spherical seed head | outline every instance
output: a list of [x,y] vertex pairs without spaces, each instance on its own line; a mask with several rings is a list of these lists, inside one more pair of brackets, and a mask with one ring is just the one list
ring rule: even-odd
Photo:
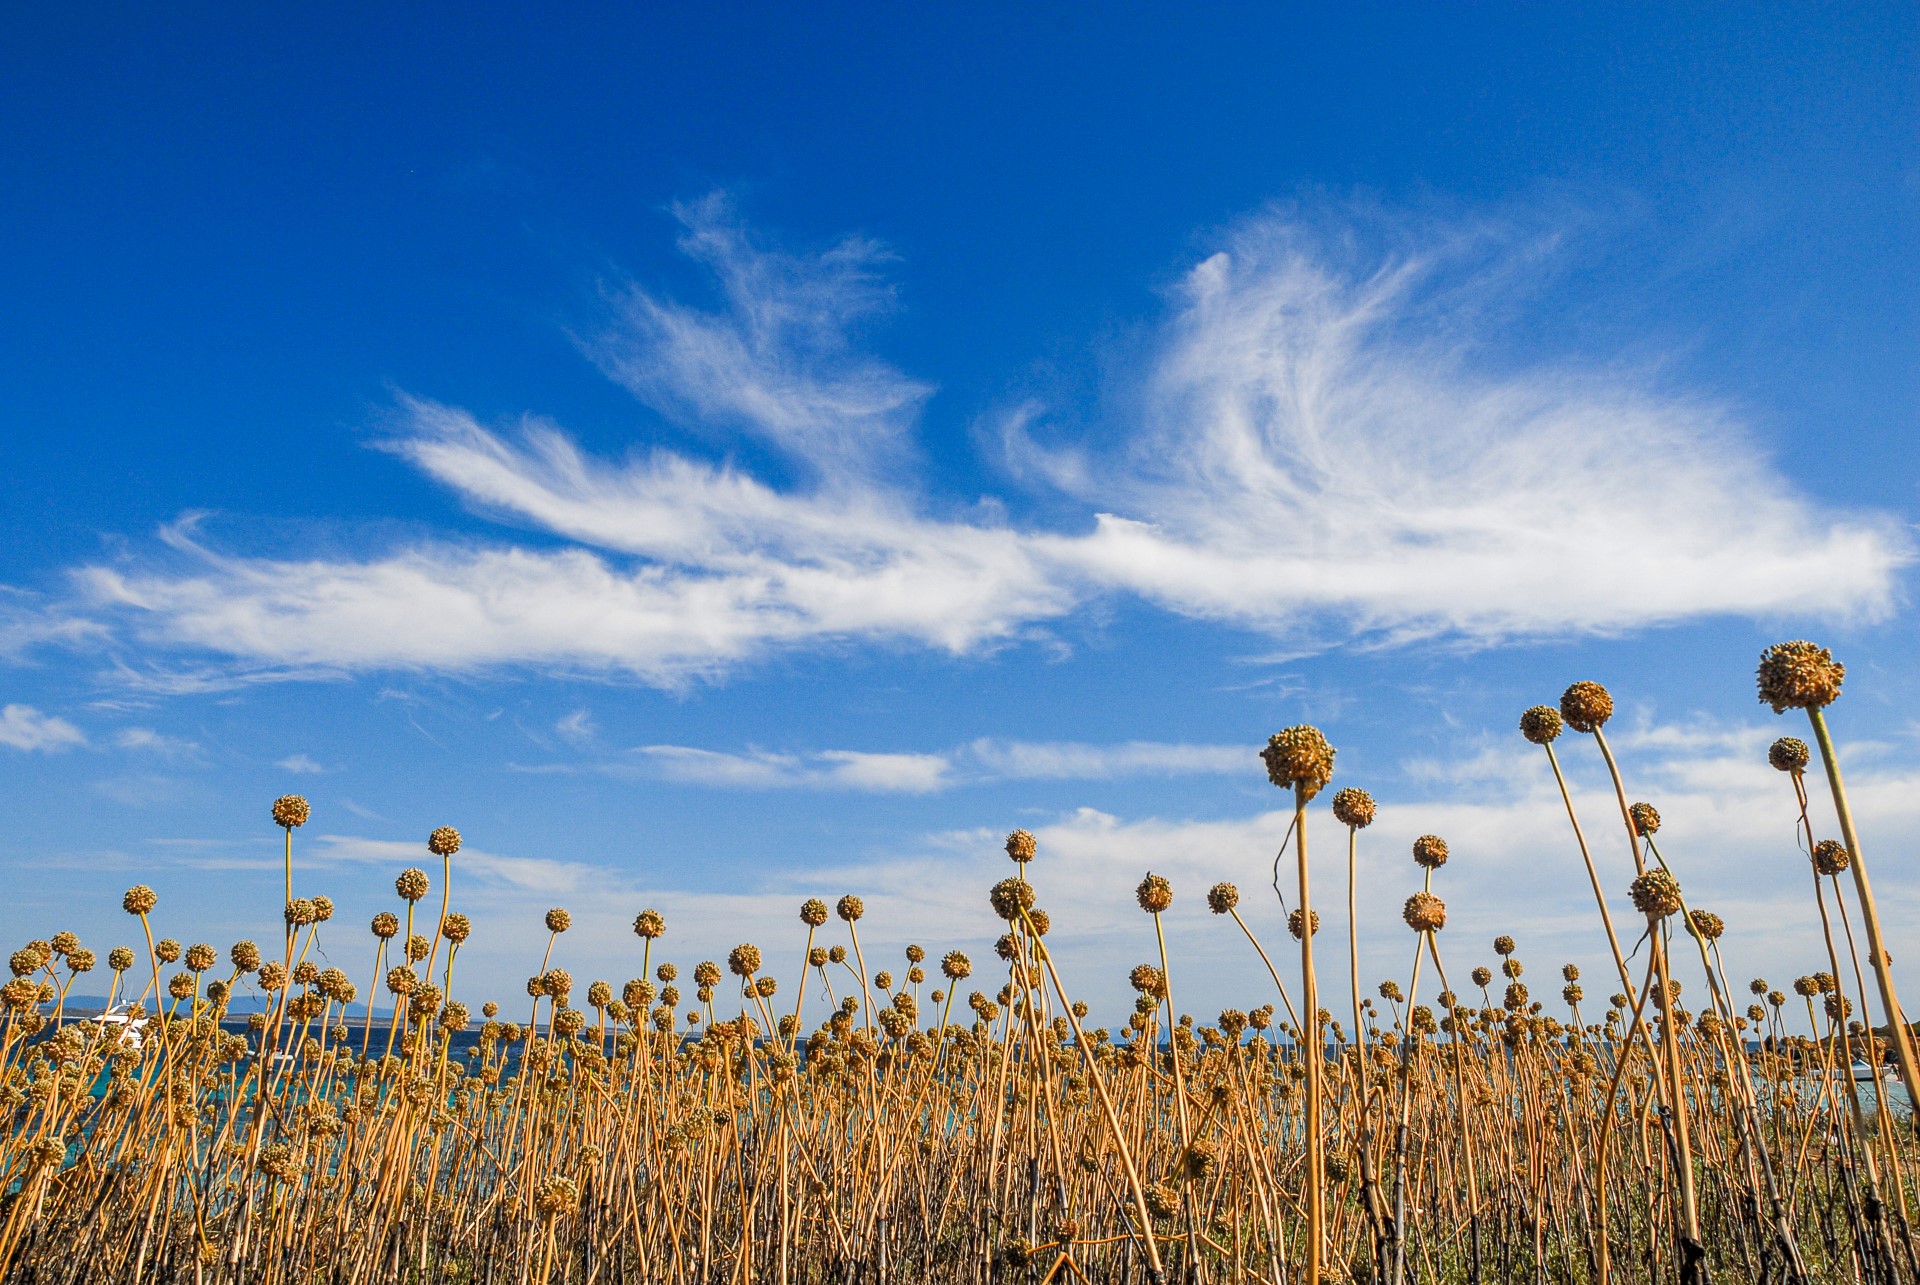
[[1212,886],[1207,895],[1207,903],[1213,914],[1222,915],[1232,912],[1237,906],[1239,894],[1235,885],[1229,882],[1222,882]]
[[571,993],[573,980],[568,970],[556,967],[548,970],[541,978],[542,991],[548,996],[564,1002]]
[[647,909],[639,913],[633,923],[633,930],[636,935],[644,939],[651,940],[664,935],[664,918],[657,910]]
[[150,913],[157,904],[157,893],[150,887],[143,885],[136,885],[128,890],[123,897],[123,910],[130,915],[140,916]]
[[1024,864],[1032,861],[1037,853],[1037,843],[1035,837],[1025,829],[1016,829],[1007,836],[1005,844],[1006,852],[1010,859],[1017,863]]
[[1846,871],[1851,865],[1851,855],[1845,845],[1835,840],[1828,839],[1819,842],[1815,847],[1812,854],[1812,864],[1819,875],[1837,875]]
[[445,857],[453,855],[460,849],[462,841],[461,833],[453,826],[442,826],[433,830],[427,838],[427,847],[431,853]]
[[1577,731],[1590,733],[1596,731],[1606,723],[1613,713],[1613,703],[1610,693],[1600,684],[1584,680],[1571,684],[1560,697],[1560,711],[1566,722]]
[[1845,675],[1845,667],[1833,659],[1831,651],[1806,640],[1796,640],[1772,645],[1763,651],[1757,671],[1758,699],[1780,714],[1787,708],[1823,708],[1838,698]]
[[757,947],[747,942],[737,946],[728,954],[728,967],[735,975],[745,978],[750,978],[759,970],[762,960],[761,953]]
[[1135,966],[1129,973],[1129,981],[1133,988],[1142,995],[1154,997],[1164,997],[1166,990],[1165,976],[1159,968],[1153,965],[1144,963]]
[[1530,708],[1521,715],[1519,727],[1522,734],[1528,741],[1540,745],[1550,745],[1563,731],[1563,721],[1559,712],[1553,708],[1543,705]]
[[186,950],[184,957],[187,967],[195,972],[203,972],[214,965],[218,957],[214,947],[206,943],[196,943]]
[[418,902],[426,896],[430,889],[430,881],[425,872],[417,868],[406,869],[396,878],[395,885],[398,895],[410,902]]
[[1630,886],[1630,895],[1637,909],[1651,918],[1665,918],[1679,911],[1681,907],[1681,891],[1676,879],[1664,869],[1655,869],[1638,876]]
[[864,902],[857,896],[850,893],[841,897],[836,904],[836,913],[841,920],[852,923],[861,918],[864,913]]
[[1661,825],[1660,815],[1653,805],[1643,802],[1638,802],[1631,805],[1629,812],[1637,830],[1641,835],[1646,836],[1657,833]]
[[1436,835],[1428,834],[1416,839],[1412,847],[1412,854],[1418,864],[1429,869],[1436,869],[1444,865],[1448,859],[1449,849],[1445,840]]
[[182,946],[176,941],[169,938],[163,938],[154,946],[154,953],[161,963],[172,963],[178,960],[182,953]]
[[310,816],[310,805],[303,796],[289,794],[276,799],[272,807],[272,816],[275,823],[285,829],[290,830],[304,825]]
[[573,1211],[579,1205],[579,1193],[577,1185],[568,1177],[558,1176],[546,1180],[536,1189],[535,1208],[542,1218],[553,1219]]
[[1803,976],[1795,979],[1793,989],[1796,994],[1804,998],[1810,998],[1820,993],[1819,987],[1814,977],[1810,976]]
[[1503,934],[1496,937],[1493,942],[1493,948],[1497,954],[1504,958],[1512,955],[1516,949],[1516,943],[1511,936]]
[[1333,771],[1335,751],[1317,728],[1304,724],[1286,728],[1272,736],[1261,755],[1266,764],[1270,781],[1281,788],[1298,787],[1306,798],[1312,798],[1329,782]]
[[1035,906],[1027,912],[1027,919],[1031,926],[1034,935],[1044,937],[1050,929],[1050,918],[1047,912],[1042,908]]
[[302,960],[295,965],[292,975],[293,980],[298,984],[310,986],[318,981],[320,974],[319,966],[311,960]]
[[373,935],[383,940],[389,940],[399,933],[401,925],[399,919],[393,913],[384,911],[376,914],[371,920],[370,929]]
[[549,931],[556,934],[567,931],[571,923],[571,918],[569,912],[562,908],[557,908],[548,909],[544,917],[544,922]]
[[1163,912],[1170,906],[1173,896],[1171,884],[1166,878],[1149,872],[1143,879],[1136,889],[1136,900],[1144,912],[1155,914]]
[[941,962],[941,971],[949,979],[956,982],[963,980],[971,974],[972,967],[969,957],[962,952],[955,950],[944,955]]
[[998,917],[1009,922],[1017,921],[1022,909],[1030,909],[1034,903],[1034,890],[1032,885],[1018,878],[1007,878],[996,883],[990,891],[989,897],[991,906]]
[[1768,762],[1777,770],[1790,773],[1803,772],[1810,762],[1810,749],[1804,741],[1790,736],[1783,736],[1774,741],[1768,751]]
[[1410,928],[1418,932],[1438,931],[1443,928],[1446,920],[1446,909],[1443,901],[1432,893],[1421,892],[1409,897],[1403,908],[1403,918]]
[[1563,978],[1567,982],[1578,981],[1582,973],[1576,964],[1568,963],[1561,969]]
[[285,922],[293,926],[305,926],[315,922],[316,910],[311,900],[306,898],[296,898],[285,905],[284,912]]
[[1332,811],[1338,821],[1354,829],[1364,828],[1372,823],[1376,812],[1376,804],[1371,795],[1363,789],[1348,787],[1337,792],[1332,801]]
[[448,915],[441,928],[441,933],[444,938],[455,945],[459,945],[467,940],[471,932],[471,921],[462,913],[455,912]]
[[800,910],[800,920],[811,928],[816,928],[824,924],[829,916],[829,909],[823,900],[816,898],[809,898],[803,904]]
[[1725,928],[1724,922],[1720,916],[1709,911],[1697,909],[1689,913],[1689,924],[1695,934],[1707,941],[1714,941],[1721,937]]
[[828,948],[827,955],[828,962],[835,964],[840,964],[845,962],[848,953],[845,946],[837,944]]
[[1470,976],[1474,985],[1483,988],[1490,984],[1493,974],[1491,970],[1484,966],[1476,966],[1471,972]]
[[[1288,919],[1289,932],[1297,940],[1301,938],[1301,931],[1303,915],[1301,910],[1297,908],[1290,912]],[[1311,912],[1312,933],[1317,934],[1321,927],[1320,916],[1317,910]]]
[[134,955],[130,947],[120,946],[111,949],[108,954],[108,964],[111,970],[117,973],[123,973],[132,968],[134,961]]
[[753,987],[754,992],[762,999],[772,998],[777,990],[777,979],[770,975],[762,975],[755,980]]

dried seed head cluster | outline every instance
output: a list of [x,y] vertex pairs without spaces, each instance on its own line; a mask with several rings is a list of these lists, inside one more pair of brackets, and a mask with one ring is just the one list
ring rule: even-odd
[[1653,805],[1643,802],[1637,802],[1632,805],[1629,812],[1637,832],[1643,836],[1650,836],[1658,832],[1661,826],[1660,815]]
[[1551,707],[1542,705],[1529,708],[1522,714],[1519,726],[1524,737],[1534,744],[1549,745],[1560,735],[1563,728],[1563,721],[1559,712]]
[[829,908],[823,900],[816,898],[808,898],[802,905],[800,912],[801,922],[811,928],[816,928],[825,924],[830,914]]
[[1779,714],[1791,708],[1817,709],[1825,707],[1838,698],[1845,675],[1845,666],[1834,660],[1830,650],[1803,639],[1771,645],[1763,651],[1757,671],[1758,698]]
[[431,853],[444,857],[451,856],[459,851],[462,841],[461,833],[453,826],[441,826],[432,831],[428,837],[427,846]]
[[424,898],[430,890],[430,880],[424,871],[417,868],[405,869],[396,879],[395,884],[396,891],[401,898],[407,901],[416,903]]
[[1816,844],[1811,855],[1813,867],[1819,875],[1832,876],[1844,873],[1851,864],[1851,855],[1845,845],[1835,840],[1827,839]]
[[1417,864],[1428,869],[1438,869],[1447,862],[1449,855],[1448,845],[1444,839],[1436,835],[1428,834],[1417,838],[1412,845],[1412,854]]
[[1348,787],[1336,792],[1332,801],[1332,811],[1337,820],[1353,829],[1362,829],[1370,825],[1375,817],[1376,805],[1371,795],[1363,789]]
[[1005,843],[1005,849],[1010,859],[1016,863],[1025,864],[1033,860],[1037,852],[1037,843],[1035,837],[1024,829],[1016,829],[1007,836]]
[[[1298,907],[1289,913],[1288,920],[1289,933],[1297,940],[1301,938],[1303,918],[1302,912]],[[1321,927],[1321,921],[1318,911],[1311,911],[1311,918],[1312,932],[1317,935]]]
[[1598,731],[1610,718],[1613,712],[1613,699],[1605,687],[1590,681],[1578,681],[1569,686],[1560,698],[1560,712],[1569,726],[1580,732],[1590,733]]
[[1418,932],[1438,931],[1444,927],[1446,920],[1446,908],[1444,902],[1436,895],[1426,892],[1419,892],[1408,898],[1403,908],[1403,918],[1410,928]]
[[1335,751],[1316,727],[1302,724],[1286,728],[1272,736],[1262,753],[1270,780],[1276,787],[1297,789],[1303,798],[1311,799],[1330,781],[1334,767]]
[[633,930],[636,935],[648,941],[661,937],[664,933],[664,918],[657,910],[645,909],[637,915],[633,924]]
[[1136,888],[1136,899],[1142,910],[1151,914],[1160,914],[1170,906],[1173,896],[1171,884],[1166,878],[1149,872]]
[[1207,895],[1207,900],[1210,911],[1217,915],[1225,915],[1234,911],[1239,901],[1239,892],[1235,885],[1229,882],[1222,882],[1212,886]]
[[1630,894],[1635,907],[1650,918],[1666,918],[1678,912],[1682,905],[1681,891],[1677,882],[1672,875],[1663,869],[1655,869],[1638,876],[1630,886]]
[[1768,751],[1768,761],[1776,770],[1789,773],[1802,773],[1810,762],[1810,749],[1804,741],[1790,736],[1783,736],[1773,741]]
[[304,797],[297,795],[286,795],[276,799],[272,807],[272,816],[274,823],[289,831],[304,825],[310,816],[310,805]]

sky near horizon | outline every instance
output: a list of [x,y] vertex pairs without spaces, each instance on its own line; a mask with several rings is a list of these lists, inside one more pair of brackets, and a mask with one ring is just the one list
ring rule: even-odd
[[[893,968],[908,940],[990,961],[1001,836],[1028,827],[1068,981],[1119,1020],[1125,966],[1155,950],[1131,889],[1149,868],[1174,878],[1175,996],[1197,1013],[1274,998],[1250,948],[1204,910],[1206,886],[1232,879],[1269,946],[1285,938],[1269,870],[1288,818],[1256,755],[1271,731],[1310,720],[1339,748],[1335,784],[1368,787],[1383,806],[1359,845],[1362,974],[1405,974],[1412,837],[1447,836],[1448,966],[1464,974],[1506,930],[1548,999],[1569,960],[1609,990],[1593,901],[1544,757],[1514,732],[1519,712],[1585,677],[1610,686],[1628,789],[1661,807],[1666,851],[1692,900],[1726,916],[1728,968],[1780,984],[1825,965],[1788,783],[1765,766],[1768,741],[1806,728],[1754,702],[1753,662],[1770,641],[1815,637],[1849,665],[1836,725],[1893,948],[1920,935],[1920,658],[1912,593],[1920,483],[1918,16],[1906,6],[1564,11],[1525,7],[1124,7],[594,9],[534,17],[504,9],[12,12],[0,19],[0,843],[8,942],[72,927],[101,951],[133,936],[118,897],[135,881],[161,892],[156,928],[185,941],[272,937],[281,893],[275,795],[308,795],[296,882],[340,903],[323,948],[360,979],[368,920],[441,823],[464,831],[452,892],[478,926],[460,961],[470,998],[511,997],[539,957],[548,905],[574,914],[556,960],[617,984],[640,966],[632,916],[657,906],[682,967],[753,939],[790,975],[802,897],[861,893],[869,969]],[[1563,750],[1616,907],[1631,871],[1597,753]],[[1345,838],[1320,808],[1310,825],[1316,896],[1345,937]]]

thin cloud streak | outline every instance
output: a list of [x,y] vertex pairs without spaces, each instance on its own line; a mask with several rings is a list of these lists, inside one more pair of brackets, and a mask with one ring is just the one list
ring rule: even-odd
[[755,438],[792,463],[801,481],[782,488],[738,468],[663,449],[619,461],[589,457],[557,426],[535,419],[496,431],[456,408],[406,397],[391,449],[476,509],[571,542],[557,549],[427,540],[365,559],[260,559],[213,549],[187,521],[163,533],[169,559],[76,573],[84,609],[150,651],[225,656],[241,682],[381,669],[471,672],[501,665],[625,674],[664,688],[714,678],[779,651],[870,644],[975,654],[1034,636],[1100,597],[1123,595],[1300,648],[1601,635],[1713,615],[1883,618],[1912,541],[1889,516],[1821,512],[1760,457],[1726,407],[1664,391],[1643,371],[1553,365],[1491,373],[1474,361],[1482,313],[1512,282],[1510,269],[1466,238],[1360,260],[1334,253],[1302,220],[1271,214],[1249,221],[1183,279],[1112,449],[1042,446],[1031,433],[1044,412],[1024,403],[1002,435],[1021,471],[1082,508],[1078,530],[1003,525],[942,511],[915,483],[912,426],[929,388],[854,347],[852,327],[887,304],[879,248],[855,239],[811,258],[759,247],[719,200],[682,207],[683,249],[714,272],[722,306],[707,312],[632,286],[617,295],[609,327],[584,345],[612,377],[687,429]]
[[0,709],[0,744],[26,752],[56,752],[87,744],[87,737],[74,724],[60,717],[45,714],[30,705],[11,703]]

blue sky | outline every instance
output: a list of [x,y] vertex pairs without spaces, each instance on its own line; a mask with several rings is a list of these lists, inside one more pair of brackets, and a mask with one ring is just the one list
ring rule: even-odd
[[[1788,794],[1760,753],[1781,727],[1751,696],[1759,647],[1802,634],[1833,644],[1851,669],[1838,709],[1894,940],[1920,927],[1913,520],[1920,509],[1915,347],[1916,17],[1903,6],[1565,13],[1525,7],[1334,10],[740,8],[662,13],[91,11],[8,14],[0,59],[0,860],[14,886],[0,928],[13,939],[70,926],[101,947],[128,935],[117,895],[135,880],[161,889],[163,929],[190,941],[269,933],[278,904],[274,795],[309,794],[302,883],[343,906],[330,949],[357,960],[365,921],[438,823],[468,834],[455,893],[476,916],[473,985],[512,993],[551,903],[574,910],[574,972],[619,980],[637,967],[631,915],[659,905],[676,959],[715,957],[742,938],[793,951],[802,896],[867,894],[870,943],[986,949],[999,834],[1023,824],[1043,837],[1037,877],[1089,995],[1118,1000],[1116,969],[1150,946],[1128,892],[1148,866],[1174,874],[1196,1007],[1264,998],[1247,956],[1197,909],[1215,878],[1257,887],[1284,825],[1253,751],[1279,726],[1312,719],[1340,746],[1339,782],[1371,787],[1386,807],[1363,847],[1362,929],[1370,976],[1401,969],[1412,835],[1446,833],[1460,956],[1507,929],[1537,970],[1600,948],[1544,765],[1512,731],[1517,712],[1588,676],[1614,688],[1630,782],[1668,814],[1672,857],[1694,897],[1728,914],[1734,968],[1781,979],[1819,966]],[[1322,821],[1315,876],[1342,891],[1338,846]]]

